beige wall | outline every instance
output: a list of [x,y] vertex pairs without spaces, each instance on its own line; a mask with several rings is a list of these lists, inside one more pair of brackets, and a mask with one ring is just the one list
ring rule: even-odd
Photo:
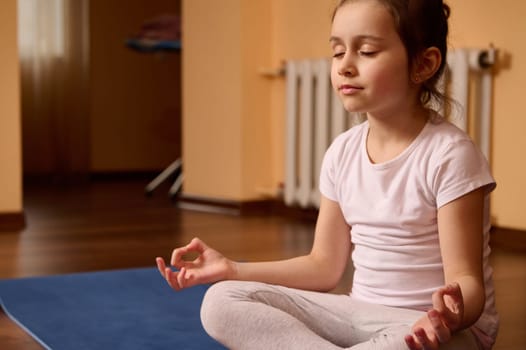
[[[246,11],[250,0],[231,0],[218,2],[213,0],[185,0],[184,5],[184,32],[186,36],[184,55],[184,93],[183,97],[184,151],[186,180],[184,193],[240,200],[259,197],[264,192],[275,192],[284,177],[283,162],[284,79],[269,80],[256,74],[260,63],[270,62],[269,67],[278,67],[282,60],[309,57],[320,57],[329,55],[327,40],[334,1],[302,0],[269,0],[256,3],[266,9],[260,17]],[[526,138],[521,135],[526,129],[526,118],[522,118],[522,105],[518,102],[522,96],[522,84],[526,79],[526,46],[521,44],[526,34],[526,23],[521,16],[526,12],[526,3],[512,0],[495,1],[489,0],[451,0],[452,11],[450,43],[452,47],[488,47],[492,42],[501,52],[495,78],[492,142],[492,168],[498,183],[498,190],[493,194],[492,211],[494,223],[500,226],[526,230],[523,200],[526,196],[526,166],[521,161],[521,153],[526,147]],[[256,172],[247,171],[244,167],[251,163],[243,152],[248,144],[253,148],[252,157],[265,161],[269,158],[270,163]],[[264,132],[269,132],[269,137],[253,138],[254,134],[246,124],[247,119],[253,122],[258,118]],[[259,46],[270,47],[270,54],[263,52],[257,63],[244,56]],[[255,28],[262,30],[270,28],[270,39],[263,33],[242,39],[243,35]],[[243,90],[248,85],[255,89],[248,95]],[[270,42],[251,42],[256,37]],[[244,100],[250,94],[251,100]],[[269,92],[265,80],[270,86]]]
[[2,170],[0,172],[0,213],[17,213],[22,211],[21,161],[20,118],[19,87],[19,70],[17,40],[16,0],[5,0],[0,2],[0,41],[2,45],[0,61],[0,162]]
[[[330,24],[333,8],[337,0],[320,1],[316,0],[289,0],[285,1],[273,0],[272,23],[272,61],[273,67],[277,67],[284,61],[290,59],[317,58],[329,56],[329,48],[328,41],[330,30]],[[284,79],[275,79],[273,82],[271,100],[271,118],[273,129],[273,135],[271,148],[273,163],[271,175],[275,185],[282,183],[284,178],[284,138],[285,84]]]
[[492,137],[492,167],[498,186],[492,197],[492,214],[495,225],[520,229],[526,229],[526,206],[524,202],[526,195],[526,165],[523,161],[526,148],[526,139],[523,134],[526,130],[526,120],[523,116],[523,106],[520,102],[523,97],[523,86],[526,79],[526,47],[523,43],[526,36],[526,22],[523,17],[526,12],[526,2],[510,0],[493,1],[489,0],[450,0],[452,11],[451,23],[452,27],[451,44],[455,47],[486,47],[492,42],[500,51],[500,55],[495,78]]
[[271,164],[268,149],[270,141],[270,82],[262,78],[258,73],[259,68],[270,65],[271,52],[270,47],[271,20],[270,13],[270,1],[224,0],[220,1],[200,0],[183,0],[183,156],[185,177],[184,192],[189,195],[236,200],[246,200],[258,197],[260,192],[272,185],[269,171]]

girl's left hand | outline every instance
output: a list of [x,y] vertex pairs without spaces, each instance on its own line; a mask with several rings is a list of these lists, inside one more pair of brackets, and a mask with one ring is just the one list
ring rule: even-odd
[[460,287],[456,282],[441,288],[433,294],[433,308],[413,325],[412,329],[413,333],[405,337],[405,341],[410,350],[431,350],[438,349],[440,344],[447,343],[451,338],[452,333],[458,330],[463,318],[464,310],[464,306],[462,294]]

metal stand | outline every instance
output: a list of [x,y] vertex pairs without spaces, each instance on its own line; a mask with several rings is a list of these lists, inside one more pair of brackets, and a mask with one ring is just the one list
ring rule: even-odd
[[[145,191],[147,195],[151,195],[155,189],[169,177],[178,171],[182,168],[182,160],[179,158],[172,163],[145,187]],[[183,181],[183,174],[181,170],[179,174],[176,178],[173,184],[169,190],[169,196],[174,197],[180,189],[182,185]]]

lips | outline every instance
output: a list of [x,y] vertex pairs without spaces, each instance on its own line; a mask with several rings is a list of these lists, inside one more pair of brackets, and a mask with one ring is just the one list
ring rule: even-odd
[[339,86],[338,89],[342,94],[347,95],[352,95],[362,90],[363,90],[363,88],[358,86],[347,84],[343,84]]

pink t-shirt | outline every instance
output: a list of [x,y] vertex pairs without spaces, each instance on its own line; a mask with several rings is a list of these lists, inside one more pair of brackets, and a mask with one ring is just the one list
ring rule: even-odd
[[327,151],[322,166],[320,178],[320,191],[326,197],[339,203],[346,221],[351,227],[351,239],[354,247],[352,257],[355,270],[351,297],[367,302],[390,306],[426,310],[432,306],[432,293],[445,284],[439,242],[436,209],[480,187],[486,186],[486,203],[484,223],[484,273],[486,288],[486,301],[485,310],[473,329],[485,347],[489,349],[494,342],[498,328],[498,316],[495,309],[492,270],[489,264],[489,231],[490,227],[488,198],[495,185],[485,158],[465,133],[449,122],[433,122],[429,121],[408,148],[392,160],[378,164],[371,163],[365,145],[370,124],[365,122],[350,129],[337,137]]

